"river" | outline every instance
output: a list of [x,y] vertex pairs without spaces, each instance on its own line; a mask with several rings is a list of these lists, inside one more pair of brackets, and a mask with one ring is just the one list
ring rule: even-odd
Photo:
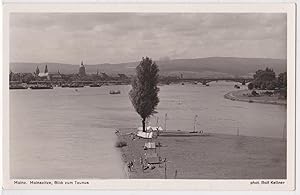
[[[41,178],[58,179],[93,179],[126,178],[118,149],[114,147],[116,140],[114,128],[140,127],[141,120],[135,112],[128,97],[130,86],[103,86],[99,88],[84,87],[77,90],[69,88],[55,88],[51,90],[10,90],[10,170],[11,178],[37,179]],[[191,131],[195,128],[208,133],[237,134],[238,130],[240,135],[281,138],[285,134],[286,106],[233,101],[223,98],[224,94],[234,89],[234,82],[211,82],[209,87],[193,84],[160,86],[160,101],[156,115],[149,120],[149,124],[154,126],[159,125],[171,130]],[[111,89],[120,90],[121,94],[109,95]],[[167,112],[167,120],[164,119]]]

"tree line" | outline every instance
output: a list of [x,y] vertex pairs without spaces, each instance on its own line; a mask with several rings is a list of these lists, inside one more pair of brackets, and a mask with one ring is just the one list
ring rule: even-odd
[[279,73],[277,77],[276,74],[273,69],[267,67],[265,70],[257,70],[253,76],[253,80],[254,79],[251,83],[248,84],[248,89],[251,90],[255,89],[262,90],[276,90],[286,97],[287,89],[287,72]]

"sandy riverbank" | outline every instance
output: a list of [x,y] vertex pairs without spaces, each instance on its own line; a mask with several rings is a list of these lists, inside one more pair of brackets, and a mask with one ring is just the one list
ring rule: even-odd
[[282,105],[286,105],[287,103],[287,101],[282,99],[278,99],[278,96],[270,96],[264,95],[256,97],[249,97],[248,94],[251,94],[251,90],[240,90],[236,91],[233,91],[228,93],[223,96],[227,99],[229,99],[235,101],[241,101],[255,103],[271,104]]
[[[166,172],[167,178],[174,179],[176,170],[177,170],[177,179],[272,179],[281,179],[286,178],[286,140],[274,138],[268,138],[215,134],[211,134],[208,136],[182,137],[159,137],[152,140],[157,143],[160,142],[163,146],[155,150],[163,159],[166,158],[168,162]],[[164,163],[160,165],[156,165],[153,170],[148,169],[143,171],[140,162],[140,158],[144,156],[148,151],[143,149],[144,145],[148,140],[138,138],[133,140],[131,135],[125,134],[122,131],[118,136],[119,140],[126,141],[128,145],[120,149],[124,163],[126,164],[132,160],[134,163],[133,170],[128,172],[128,178],[161,179],[165,178],[165,168]]]

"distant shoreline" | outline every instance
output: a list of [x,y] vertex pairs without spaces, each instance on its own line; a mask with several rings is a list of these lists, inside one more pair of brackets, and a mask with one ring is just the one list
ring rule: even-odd
[[255,97],[250,97],[246,95],[252,92],[250,91],[252,90],[240,90],[236,91],[231,91],[224,95],[224,98],[229,99],[233,101],[240,101],[252,103],[270,104],[277,105],[287,105],[287,101],[286,100],[278,99],[278,97],[265,96]]

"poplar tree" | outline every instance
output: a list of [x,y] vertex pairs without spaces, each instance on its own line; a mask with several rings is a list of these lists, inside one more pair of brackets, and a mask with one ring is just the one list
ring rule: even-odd
[[158,75],[159,69],[157,64],[148,57],[143,57],[142,60],[136,68],[136,74],[132,81],[132,88],[129,93],[129,97],[132,103],[135,110],[140,116],[142,120],[143,131],[146,131],[145,126],[145,122],[148,117],[155,113],[155,110],[159,102],[158,91],[159,93],[158,83],[159,73]]

